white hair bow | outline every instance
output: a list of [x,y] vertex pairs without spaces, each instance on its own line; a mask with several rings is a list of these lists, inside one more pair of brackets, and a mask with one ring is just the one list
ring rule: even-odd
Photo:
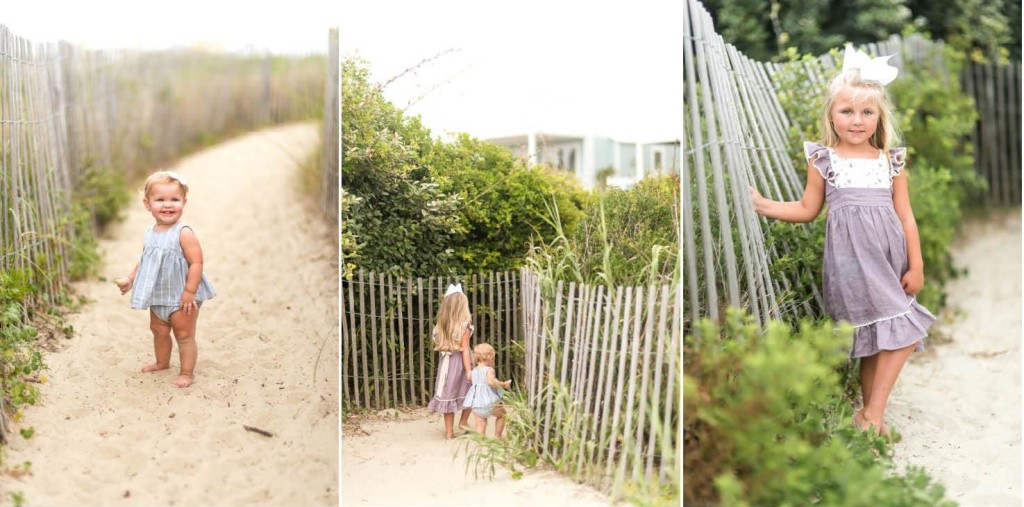
[[850,70],[855,69],[859,70],[861,79],[866,80],[876,81],[880,83],[884,86],[895,80],[899,70],[893,66],[888,64],[886,61],[894,55],[872,58],[866,53],[862,51],[854,49],[852,45],[848,44],[845,48],[844,58],[842,70],[844,73]]
[[446,297],[454,293],[463,293],[462,287],[461,283],[453,285],[451,283],[448,287],[444,297]]
[[174,171],[165,171],[168,176],[178,181],[183,185],[187,187],[188,184],[186,180],[181,175]]

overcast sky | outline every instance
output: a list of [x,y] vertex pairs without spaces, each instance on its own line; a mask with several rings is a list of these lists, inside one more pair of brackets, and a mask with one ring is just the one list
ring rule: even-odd
[[135,1],[123,0],[3,0],[0,6],[0,22],[16,34],[36,42],[52,42],[63,40],[92,49],[126,48],[153,49],[188,46],[200,43],[230,51],[256,50],[290,54],[327,53],[328,29],[339,25],[343,2],[335,0],[293,0],[270,2],[251,2],[216,0]]
[[446,132],[466,132],[481,138],[523,134],[530,130],[550,133],[607,135],[625,140],[667,140],[682,137],[682,0],[644,0],[599,2],[538,0],[495,1],[439,0],[420,2],[384,0],[349,2],[343,10],[341,25],[341,56],[356,55],[368,59],[374,80],[383,82],[424,60],[447,50],[455,50],[390,84],[384,91],[394,104],[420,116],[436,136]]

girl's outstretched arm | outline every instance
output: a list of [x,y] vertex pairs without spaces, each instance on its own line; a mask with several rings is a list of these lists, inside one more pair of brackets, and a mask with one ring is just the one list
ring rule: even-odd
[[803,195],[800,201],[776,201],[765,198],[758,193],[756,189],[750,186],[750,192],[755,212],[766,217],[794,223],[806,223],[815,219],[819,214],[824,201],[825,182],[821,175],[813,165],[809,163],[807,181]]
[[504,388],[506,389],[510,387],[510,381],[499,381],[497,380],[495,372],[493,368],[488,368],[486,376],[486,382],[490,387],[497,388]]
[[909,198],[908,177],[905,170],[893,178],[893,200],[894,208],[901,222],[906,241],[909,268],[902,278],[901,283],[906,294],[915,295],[922,289],[924,282],[924,269],[918,229]]
[[188,264],[188,271],[186,277],[185,287],[181,297],[181,308],[185,315],[190,315],[192,311],[196,309],[195,301],[195,297],[203,272],[203,255],[197,238],[190,227],[183,227],[180,232],[179,239],[183,254]]

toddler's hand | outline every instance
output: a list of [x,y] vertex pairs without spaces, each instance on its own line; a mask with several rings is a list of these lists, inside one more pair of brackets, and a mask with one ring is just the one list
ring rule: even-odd
[[128,278],[118,278],[113,281],[118,287],[120,291],[121,295],[123,295],[130,291],[132,286],[132,280]]
[[503,382],[503,386],[505,389],[509,389],[511,384],[511,380],[506,380],[508,381]]
[[181,309],[185,315],[191,315],[192,312],[198,308],[198,306],[195,301],[195,294],[187,290],[184,290],[181,296],[180,305]]

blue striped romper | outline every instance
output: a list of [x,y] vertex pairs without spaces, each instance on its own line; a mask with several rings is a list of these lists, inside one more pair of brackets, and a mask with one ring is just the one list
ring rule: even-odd
[[[139,265],[133,285],[130,306],[135,309],[151,309],[163,322],[169,322],[170,315],[179,308],[181,295],[184,291],[188,269],[188,264],[180,245],[180,230],[187,226],[184,222],[180,221],[165,231],[155,232],[152,225],[145,231],[144,246]],[[215,297],[216,293],[203,273],[194,298],[199,306],[202,301]]]

